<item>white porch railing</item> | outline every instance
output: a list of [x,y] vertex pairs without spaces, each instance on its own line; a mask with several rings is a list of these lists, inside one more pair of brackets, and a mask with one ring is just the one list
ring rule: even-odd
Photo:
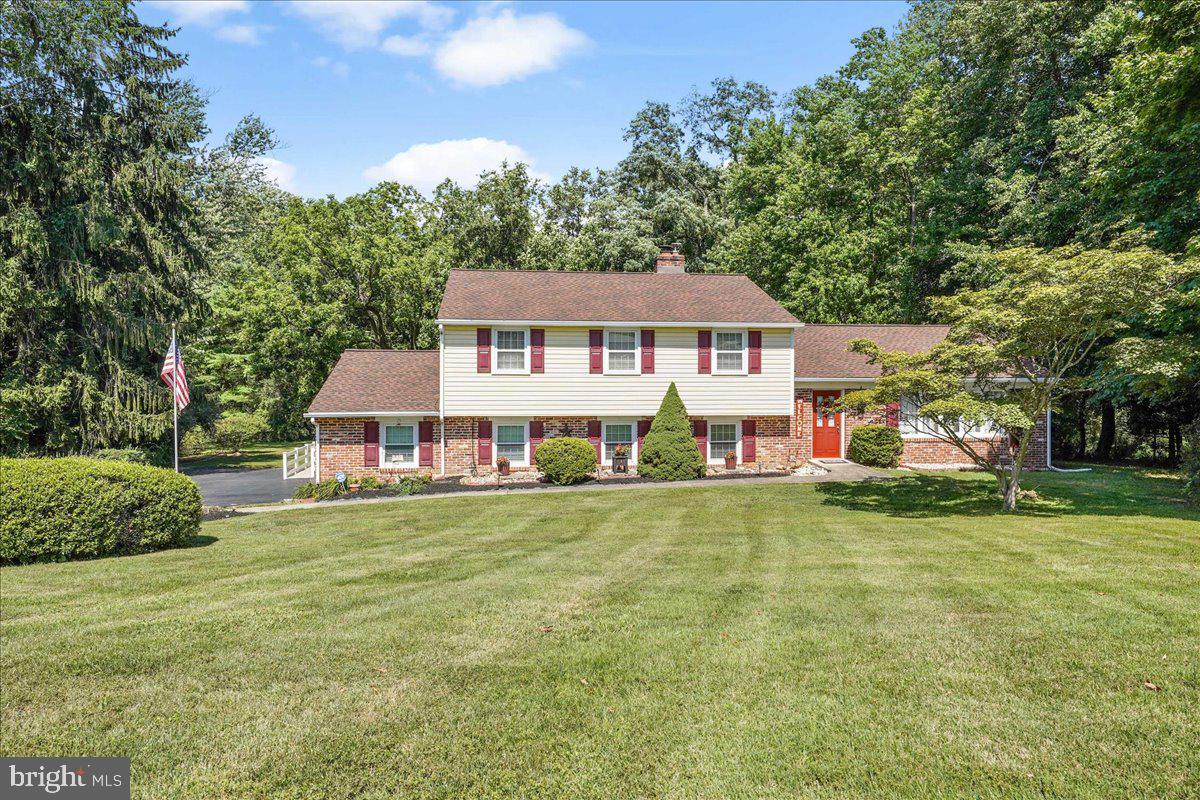
[[315,456],[315,444],[311,442],[283,453],[283,479],[302,478],[310,478],[314,476]]

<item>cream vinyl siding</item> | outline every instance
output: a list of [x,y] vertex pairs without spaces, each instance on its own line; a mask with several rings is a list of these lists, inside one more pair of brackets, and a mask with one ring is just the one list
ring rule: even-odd
[[446,326],[444,334],[444,412],[447,416],[484,415],[627,417],[653,416],[669,384],[674,381],[691,416],[791,415],[793,399],[793,354],[791,329],[762,329],[762,374],[750,375],[697,375],[697,328],[655,328],[655,374],[639,375],[590,374],[589,369],[589,327],[545,327],[545,373],[524,375],[484,374],[476,373],[476,326]]

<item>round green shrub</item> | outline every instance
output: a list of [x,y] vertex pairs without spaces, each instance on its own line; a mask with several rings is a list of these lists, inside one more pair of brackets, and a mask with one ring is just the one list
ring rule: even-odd
[[687,412],[674,383],[669,387],[640,449],[638,467],[638,475],[653,479],[670,481],[692,479],[703,477],[705,473],[704,457],[697,446]]
[[91,458],[75,457],[52,459],[0,459],[0,563],[26,563],[38,561],[56,561],[138,553],[186,545],[199,533],[202,509],[200,492],[193,480],[167,469],[138,464]]
[[535,464],[549,482],[560,485],[569,485],[594,477],[597,465],[596,449],[586,440],[575,437],[558,437],[546,440],[537,447],[534,456]]
[[846,456],[853,462],[867,466],[890,468],[897,466],[903,450],[903,442],[899,429],[883,425],[862,425],[853,429]]
[[358,479],[358,485],[360,489],[364,491],[377,490],[383,488],[384,484],[376,475],[367,475]]

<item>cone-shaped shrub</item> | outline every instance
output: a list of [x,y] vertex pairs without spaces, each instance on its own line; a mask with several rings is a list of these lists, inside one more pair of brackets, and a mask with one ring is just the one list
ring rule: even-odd
[[705,472],[704,462],[693,435],[687,412],[674,383],[671,383],[641,447],[638,466],[639,475],[659,480],[684,480],[702,477]]

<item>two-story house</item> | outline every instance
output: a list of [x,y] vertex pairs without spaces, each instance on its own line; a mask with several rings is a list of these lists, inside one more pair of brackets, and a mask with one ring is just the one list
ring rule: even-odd
[[490,472],[502,456],[517,470],[532,465],[533,450],[546,438],[568,435],[587,439],[607,466],[617,445],[627,445],[635,465],[639,446],[670,383],[674,381],[691,417],[698,448],[715,469],[732,450],[740,464],[763,469],[790,468],[810,458],[841,458],[850,429],[866,421],[899,424],[906,441],[904,461],[914,464],[954,464],[963,460],[957,451],[925,435],[908,415],[846,415],[829,410],[842,391],[869,384],[880,372],[845,347],[851,339],[864,335],[896,349],[923,350],[945,338],[944,326],[805,326],[744,275],[685,273],[681,254],[664,248],[653,274],[452,269],[439,313],[440,347],[434,351],[346,350],[313,401],[307,415],[315,423],[317,478],[343,473],[385,475],[417,470],[443,476]]

